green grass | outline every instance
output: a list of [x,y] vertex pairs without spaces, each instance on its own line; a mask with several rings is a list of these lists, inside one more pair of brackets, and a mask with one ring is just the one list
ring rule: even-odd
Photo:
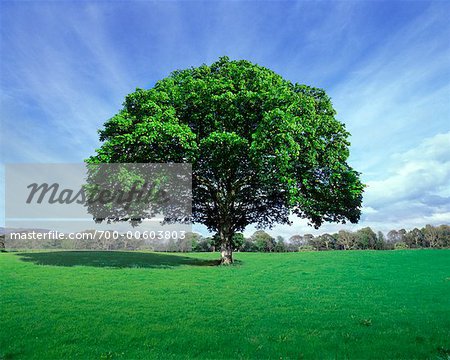
[[267,359],[332,358],[369,359],[450,359],[450,250],[419,250],[415,251],[383,251],[319,252],[279,254],[235,254],[240,263],[231,267],[214,266],[217,254],[190,254],[186,255],[120,252],[50,252],[0,254],[0,359],[183,359],[188,358]]

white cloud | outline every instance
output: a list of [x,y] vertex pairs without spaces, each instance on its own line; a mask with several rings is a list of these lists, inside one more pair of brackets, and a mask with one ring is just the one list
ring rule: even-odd
[[368,182],[368,186],[365,197],[365,204],[370,207],[377,209],[386,205],[404,200],[415,201],[420,201],[430,195],[445,196],[450,187],[450,132],[449,132],[426,139],[415,148],[408,151],[402,154],[396,154],[392,156],[397,160],[397,168],[386,178],[382,180],[372,181]]
[[382,179],[386,170],[397,165],[391,154],[397,152],[406,152],[422,139],[449,130],[450,104],[448,100],[450,95],[449,70],[450,47],[447,40],[450,35],[450,27],[442,9],[434,3],[429,9],[412,21],[399,24],[398,28],[385,41],[382,45],[372,50],[366,58],[344,73],[344,79],[332,88],[331,94],[340,119],[345,122],[351,134],[352,147],[351,160],[356,169],[363,172],[364,180]]

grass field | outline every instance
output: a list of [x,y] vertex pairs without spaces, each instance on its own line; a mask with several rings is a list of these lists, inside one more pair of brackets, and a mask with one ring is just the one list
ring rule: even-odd
[[111,252],[64,252],[10,253],[0,254],[0,359],[183,359],[187,358],[266,359],[333,358],[367,359],[450,359],[450,250],[420,250],[416,251],[382,251],[316,252],[273,254],[236,253],[238,264],[226,267],[214,265],[218,254],[170,254]]

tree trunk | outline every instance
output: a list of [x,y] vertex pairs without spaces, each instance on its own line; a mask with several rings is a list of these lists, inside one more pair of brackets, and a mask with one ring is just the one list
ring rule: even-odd
[[226,235],[222,232],[220,235],[221,240],[222,244],[221,257],[221,264],[224,265],[228,265],[233,263],[232,248],[232,235]]
[[225,247],[227,248],[222,249],[221,256],[221,264],[224,265],[228,265],[233,263],[232,250],[230,247]]
[[0,238],[0,252],[6,252],[4,239],[6,238],[2,236]]

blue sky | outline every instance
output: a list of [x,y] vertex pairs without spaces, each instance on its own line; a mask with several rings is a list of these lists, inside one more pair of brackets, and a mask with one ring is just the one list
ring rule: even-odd
[[[291,81],[324,88],[331,97],[338,116],[351,133],[351,165],[361,173],[367,185],[361,222],[356,226],[326,225],[315,232],[302,221],[296,220],[293,226],[277,226],[271,233],[287,236],[298,233],[333,231],[340,228],[352,229],[367,226],[384,231],[394,228],[411,228],[428,224],[450,224],[450,21],[450,2],[398,1],[213,2],[189,1],[55,2],[15,2],[1,1],[0,5],[1,51],[0,69],[1,95],[1,147],[3,163],[24,162],[79,162],[92,154],[99,145],[96,130],[120,109],[124,96],[138,87],[148,88],[174,70],[211,63],[224,54],[234,59],[246,59],[272,69]],[[3,203],[0,203],[0,227],[4,221]]]

